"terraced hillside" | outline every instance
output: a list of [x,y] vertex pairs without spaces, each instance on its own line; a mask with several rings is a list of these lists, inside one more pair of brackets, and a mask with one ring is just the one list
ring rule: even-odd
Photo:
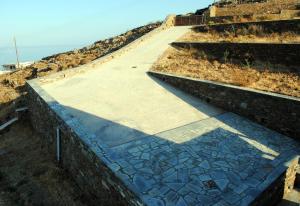
[[[235,9],[246,7],[251,7],[251,4],[236,6],[222,4],[219,9],[226,13],[210,17],[207,11],[201,16],[178,16],[175,22],[180,26],[193,25],[191,31],[172,43],[172,47],[167,50],[152,67],[150,74],[159,79],[208,102],[245,116],[270,128],[277,129],[285,124],[277,112],[281,111],[287,118],[291,117],[287,111],[297,111],[287,105],[283,107],[274,105],[270,106],[270,99],[276,96],[295,100],[296,108],[299,108],[300,86],[300,56],[299,52],[300,36],[299,2],[286,1],[287,4],[276,8],[268,8],[271,12],[263,13],[250,13],[240,10],[240,15]],[[277,191],[277,196],[283,196],[283,200],[278,204],[282,206],[286,205],[290,206],[299,204],[299,184],[295,184],[295,188],[283,193]],[[296,112],[293,120],[288,124],[296,126],[294,128],[300,127],[299,114]],[[260,99],[259,95],[246,96],[250,93],[266,95],[264,100]],[[300,180],[300,172],[298,165],[297,174],[296,182]],[[268,123],[270,115],[274,117],[274,123]],[[253,108],[250,114],[241,110]],[[290,135],[298,139],[298,135]],[[259,1],[255,7],[260,7]],[[285,133],[285,131],[279,129],[278,131]],[[203,25],[197,25],[200,21]],[[275,116],[272,115],[272,108]],[[258,105],[266,105],[261,107]]]
[[[202,26],[196,26],[187,34],[177,41],[181,43],[181,47],[173,43],[174,47],[168,50],[152,68],[155,71],[167,72],[190,77],[204,79],[266,91],[278,93],[296,97],[300,97],[300,75],[298,58],[300,58],[299,53],[297,50],[300,40],[299,27],[300,29],[300,20],[276,21],[256,23],[257,22],[250,23],[226,24]],[[295,46],[294,48],[290,48],[290,53],[282,48],[282,45]],[[273,51],[272,56],[266,56],[261,59],[257,59],[259,55],[264,56],[269,51]],[[285,61],[285,58],[290,58],[293,56],[296,58],[291,62]],[[240,51],[244,46],[246,51]],[[266,45],[271,45],[268,50]],[[278,58],[279,62],[273,60]],[[235,48],[229,48],[230,45]]]

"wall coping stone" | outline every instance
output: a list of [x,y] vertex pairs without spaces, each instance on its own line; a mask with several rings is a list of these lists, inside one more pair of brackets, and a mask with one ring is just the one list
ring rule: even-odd
[[166,76],[174,77],[178,78],[191,80],[193,81],[206,83],[214,85],[218,85],[220,86],[232,88],[242,90],[244,91],[256,93],[270,96],[275,97],[281,98],[293,101],[299,102],[300,105],[300,98],[290,96],[276,93],[268,92],[250,88],[242,87],[234,85],[227,84],[214,81],[200,79],[189,77],[182,76],[174,74],[162,72],[153,71],[149,71],[148,74],[160,74]]

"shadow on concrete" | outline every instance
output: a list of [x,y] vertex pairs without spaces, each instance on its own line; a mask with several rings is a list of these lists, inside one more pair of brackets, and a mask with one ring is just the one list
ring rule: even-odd
[[[184,101],[189,104],[189,103],[182,95],[181,96],[179,91],[183,92],[183,93],[187,94],[187,93],[173,86],[162,81],[157,78],[152,76],[153,75],[148,74],[149,78],[150,78],[157,84]],[[248,127],[241,126],[241,124],[237,124],[233,121],[226,121],[225,123],[223,118],[219,115],[218,114],[215,118],[229,126],[244,134],[247,136],[251,136],[252,135],[254,131]],[[250,119],[248,123],[252,125],[256,130],[265,131],[263,135],[269,135],[273,136],[275,135],[272,135],[276,133],[275,137],[276,135],[278,142],[280,142],[280,139],[284,136],[278,135],[280,134],[276,132],[263,126],[253,122]],[[209,99],[204,100],[197,98],[199,102],[202,102],[204,106],[204,104],[213,106],[214,105],[210,104],[209,105],[210,101]],[[247,117],[243,117],[242,119],[247,119]],[[198,109],[198,108],[193,105],[190,106],[193,106]],[[202,109],[201,112],[205,112]],[[262,144],[266,144],[263,141]],[[224,113],[226,112],[225,110]]]
[[[103,147],[104,153],[113,163],[118,165],[115,174],[129,188],[148,205],[154,205],[159,202],[163,202],[167,205],[176,205],[184,201],[186,205],[197,205],[200,201],[204,205],[211,205],[220,201],[225,201],[231,205],[246,205],[262,195],[264,191],[286,172],[287,167],[286,163],[295,158],[298,144],[288,138],[232,113],[224,113],[213,116],[209,105],[191,96],[187,95],[173,87],[156,79],[151,77],[157,84],[165,89],[196,109],[212,117],[155,134],[147,134],[138,127],[132,128],[119,123],[129,121],[125,119],[116,122],[82,111],[66,106],[62,106],[64,111],[59,111],[67,114],[78,121],[83,130],[83,134],[91,134],[92,139],[77,134],[82,141],[93,147]],[[283,195],[284,182],[280,182],[277,187],[276,195],[271,197],[265,205],[275,204],[282,199]],[[103,155],[102,151],[92,150],[99,158]],[[136,125],[132,121],[130,125]]]
[[[212,122],[206,124],[205,120],[194,123],[153,135],[147,134],[143,132],[97,116],[65,106],[66,111],[81,122],[83,127],[91,134],[95,134],[93,142],[98,145],[109,145],[105,153],[122,168],[115,174],[133,191],[151,206],[151,201],[144,195],[149,193],[162,201],[176,205],[181,198],[185,198],[187,190],[194,188],[192,192],[196,192],[197,199],[189,198],[188,205],[193,205],[199,201],[204,202],[208,205],[222,200],[231,201],[243,201],[237,191],[250,195],[254,201],[263,191],[287,170],[285,163],[293,159],[293,142],[286,139],[285,146],[276,142],[282,136],[231,113],[227,113],[211,118]],[[171,199],[166,195],[161,196],[162,188],[175,193]],[[277,203],[283,197],[283,190],[272,199],[272,204]],[[177,135],[188,139],[178,144],[171,139]],[[100,126],[96,128],[90,128],[89,123]],[[182,191],[186,184],[190,187]],[[212,127],[205,132],[205,127]],[[279,188],[285,187],[282,183]],[[264,182],[264,187],[259,186]],[[167,85],[168,90],[173,91]]]

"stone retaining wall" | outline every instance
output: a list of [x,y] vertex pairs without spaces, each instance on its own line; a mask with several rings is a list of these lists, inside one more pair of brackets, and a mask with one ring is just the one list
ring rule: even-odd
[[208,102],[224,109],[244,116],[269,128],[296,139],[298,141],[300,141],[300,99],[278,94],[270,93],[234,86],[217,83],[210,81],[200,80],[162,73],[150,71],[149,74],[162,80],[176,87]]
[[[26,84],[28,93],[27,98],[27,102],[30,112],[30,119],[34,128],[40,135],[44,144],[55,158],[57,150],[56,151],[57,141],[56,137],[57,128],[59,128],[61,141],[60,142],[60,154],[62,167],[66,169],[82,190],[81,192],[88,198],[97,205],[109,205],[113,206],[120,205],[137,205],[141,206],[142,204],[137,198],[113,173],[113,166],[104,156],[98,157],[95,151],[97,150],[98,155],[101,151],[101,147],[92,146],[89,142],[89,135],[76,120],[68,117],[63,117],[64,111],[57,102],[46,94],[35,82],[37,80],[34,80]],[[77,125],[76,130],[72,129],[67,124]]]
[[238,15],[236,16],[230,16],[214,17],[209,17],[206,22],[206,23],[211,25],[218,24],[230,23],[239,22],[245,22],[256,21],[254,20],[253,19],[253,15]]
[[261,32],[270,34],[276,32],[274,33],[292,32],[298,34],[300,34],[300,19],[295,19],[297,20],[288,20],[272,21],[252,22],[237,23],[223,24],[200,26],[194,27],[193,30],[197,32],[213,32],[211,31],[219,32],[224,32],[228,31],[232,33],[240,29],[243,29],[248,30],[254,27],[261,28],[263,28]]
[[213,42],[194,42],[175,42],[171,44],[176,48],[194,49],[198,50],[202,52],[210,59],[223,60],[227,59],[229,61],[233,60],[237,63],[244,64],[251,64],[261,62],[265,62],[265,64],[269,64],[282,65],[286,66],[292,69],[298,70],[300,65],[300,53],[296,51],[300,51],[300,44],[279,44],[273,43],[274,44],[266,43],[245,43]]
[[206,21],[206,17],[202,15],[192,15],[190,16],[176,16],[175,21],[175,26],[180,26],[197,25],[201,25],[205,23]]

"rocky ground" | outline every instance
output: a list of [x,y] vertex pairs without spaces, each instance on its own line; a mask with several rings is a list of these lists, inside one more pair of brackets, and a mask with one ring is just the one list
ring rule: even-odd
[[162,72],[172,73],[189,77],[214,81],[236,85],[266,91],[278,93],[296,97],[300,97],[300,73],[295,71],[285,72],[288,70],[282,71],[269,67],[255,67],[253,66],[233,64],[229,62],[212,61],[200,55],[198,51],[184,50],[178,50],[170,47],[152,68],[152,70]]
[[17,104],[24,99],[21,97],[26,93],[24,87],[25,81],[31,79],[39,77],[44,76],[64,70],[74,68],[86,64],[107,54],[119,49],[124,46],[130,43],[143,35],[151,31],[162,24],[158,21],[157,23],[153,23],[131,30],[125,33],[115,37],[101,41],[96,42],[93,44],[84,48],[47,57],[37,62],[31,66],[21,70],[8,74],[0,75],[0,117],[4,115],[7,110],[7,106],[12,105],[13,103]]

